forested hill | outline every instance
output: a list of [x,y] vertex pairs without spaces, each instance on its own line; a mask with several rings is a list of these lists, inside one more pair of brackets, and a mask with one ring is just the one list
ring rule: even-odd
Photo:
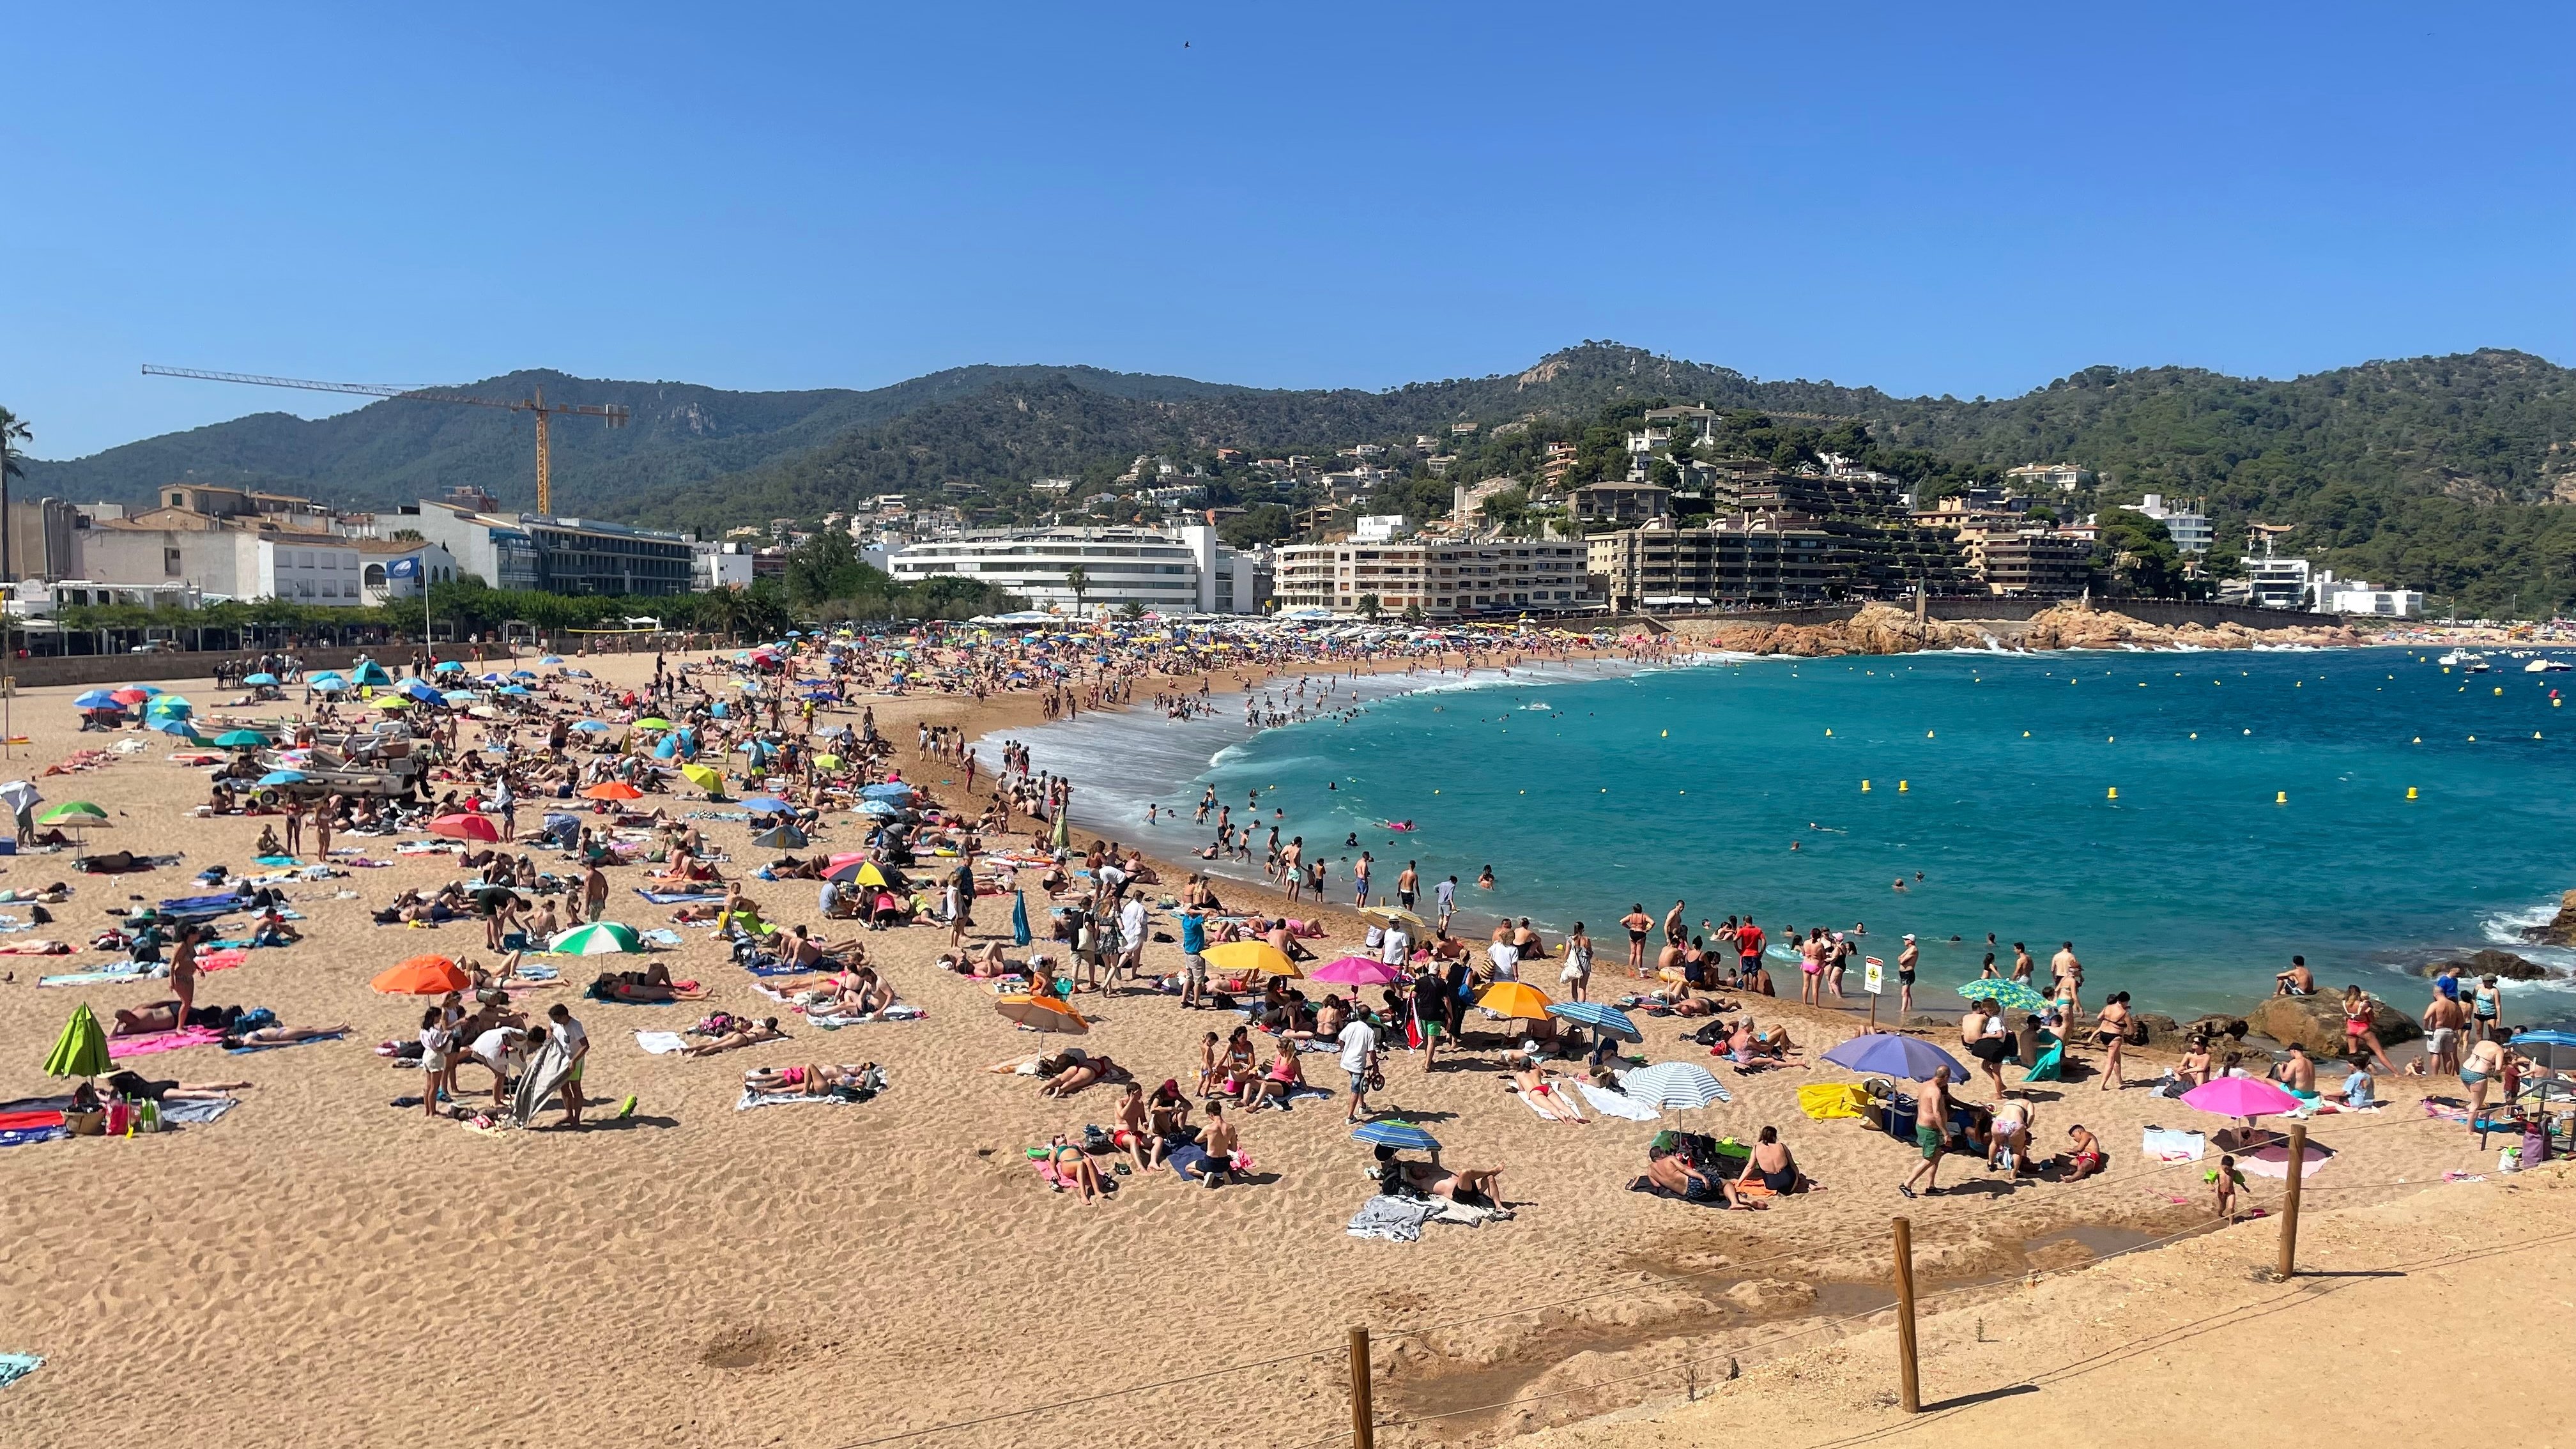
[[[556,428],[557,509],[697,529],[824,514],[880,492],[998,507],[1007,518],[1039,506],[1021,485],[1050,475],[1101,481],[1146,451],[1183,463],[1228,446],[1260,456],[1331,453],[1361,442],[1406,443],[1456,424],[1534,420],[1533,434],[1577,436],[1608,410],[1661,399],[1807,418],[1822,427],[1861,417],[1877,442],[1978,466],[2073,461],[2108,475],[2098,504],[2153,491],[2207,502],[2226,542],[2249,519],[2303,525],[2288,543],[2349,575],[2418,587],[2476,610],[2546,614],[2576,599],[2576,386],[2576,371],[2506,350],[2368,364],[2273,383],[2183,368],[2092,368],[2011,399],[1903,398],[1828,382],[1775,382],[1609,343],[1584,342],[1516,373],[1411,384],[1386,391],[1257,389],[1073,367],[966,367],[867,392],[736,393],[683,384],[602,382],[525,372],[466,386],[488,397],[520,396],[541,382],[550,400],[627,403],[636,421],[621,431],[573,418]],[[177,477],[292,489],[346,505],[386,504],[470,483],[524,507],[531,490],[527,420],[488,410],[390,400],[317,423],[268,414],[140,442],[77,461],[28,463],[33,490],[78,499],[132,500]]]

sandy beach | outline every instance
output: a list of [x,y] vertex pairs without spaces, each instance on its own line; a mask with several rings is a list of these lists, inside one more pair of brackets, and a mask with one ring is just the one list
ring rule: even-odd
[[[1345,1424],[1343,1330],[1361,1323],[1377,1337],[1382,1413],[1434,1414],[1513,1397],[1568,1371],[1604,1378],[1795,1331],[1877,1294],[1908,1148],[1853,1121],[1808,1121],[1797,1088],[1854,1076],[1829,1067],[1723,1077],[1736,1101],[1693,1114],[1693,1128],[1744,1137],[1775,1123],[1822,1190],[1741,1214],[1631,1193],[1653,1124],[1544,1122],[1502,1089],[1485,1050],[1434,1074],[1398,1053],[1378,1105],[1435,1130],[1452,1165],[1500,1167],[1513,1220],[1391,1245],[1341,1231],[1371,1189],[1337,1101],[1243,1120],[1255,1181],[1208,1192],[1150,1172],[1088,1206],[1037,1181],[1022,1150],[1116,1115],[1113,1087],[1057,1103],[986,1064],[1044,1044],[996,1017],[987,985],[931,967],[948,934],[923,926],[867,937],[871,958],[928,1018],[818,1031],[702,1061],[644,1053],[636,1030],[679,1031],[708,1009],[784,1015],[699,927],[659,960],[713,988],[704,1005],[573,1004],[594,1038],[591,1097],[640,1099],[634,1116],[584,1133],[481,1134],[387,1105],[420,1085],[370,1048],[414,1033],[421,1002],[370,993],[371,975],[418,951],[484,955],[478,926],[377,927],[368,915],[401,888],[451,879],[453,860],[432,855],[288,890],[308,939],[204,978],[199,1000],[271,1007],[287,1025],[352,1024],[348,1039],[236,1057],[207,1046],[147,1059],[150,1075],[252,1081],[223,1120],[152,1138],[52,1142],[1,1151],[0,1352],[43,1353],[47,1366],[0,1392],[0,1438],[17,1445],[557,1443],[852,1445],[1073,1399],[1091,1402],[907,1439],[927,1445],[1324,1442]],[[2042,1151],[2082,1120],[2111,1148],[2112,1168],[2085,1184],[2007,1179],[1952,1160],[1957,1192],[1908,1204],[1927,1288],[2062,1267],[2209,1223],[2199,1167],[2142,1160],[2142,1129],[2217,1125],[2142,1089],[2105,1094],[2090,1077],[2035,1090]],[[184,895],[206,865],[246,865],[259,820],[187,816],[205,784],[153,735],[76,735],[68,688],[18,697],[24,771],[123,737],[147,743],[103,770],[37,780],[49,802],[87,798],[111,813],[96,843],[185,856],[148,875],[76,876],[68,852],[9,860],[0,885],[74,884],[47,936],[82,943],[133,897]],[[2313,1124],[2337,1158],[2310,1181],[2311,1211],[2336,1210],[2362,1258],[2430,1188],[2446,1203],[2494,1200],[2505,1184],[2438,1186],[2446,1171],[2492,1173],[2496,1152],[2417,1107],[2425,1086],[2388,1082],[2389,1109]],[[100,963],[90,953],[0,961],[0,1100],[50,1094],[40,1061],[75,1000],[107,1011],[165,995],[166,983],[39,990],[35,976]],[[1236,1022],[1150,993],[1082,998],[1091,1036],[1146,1082],[1192,1078],[1201,1033]],[[734,1110],[744,1067],[865,1060],[883,1065],[891,1088],[870,1103]],[[907,774],[939,786],[955,773],[910,749],[916,719],[961,726],[969,739],[1037,719],[1034,698],[874,700]],[[2146,1258],[2172,1294],[2236,1292],[2256,1224]],[[1463,1414],[1381,1434],[1380,1443],[1481,1443],[1552,1420],[1550,1412]],[[1857,1027],[1850,1016],[1760,1000],[1755,1015],[1790,1027],[1810,1059]],[[1662,1399],[1673,1385],[1640,1378],[1560,1405],[1580,1417]],[[749,882],[774,921],[812,921],[812,884]],[[668,920],[614,870],[611,916],[644,929]],[[1640,1050],[1658,1060],[1713,1060],[1658,1018]],[[737,878],[762,857],[739,824],[708,824]],[[586,661],[611,678],[646,678],[650,655]],[[1602,961],[1593,995],[1627,989],[1617,961]],[[1177,945],[1155,944],[1148,965],[1175,970]],[[1358,932],[1344,916],[1324,959]],[[985,902],[983,934],[1008,923]]]

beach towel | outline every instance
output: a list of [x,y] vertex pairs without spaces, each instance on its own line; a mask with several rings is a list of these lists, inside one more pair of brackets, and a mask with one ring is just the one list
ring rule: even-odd
[[1636,1101],[1620,1092],[1585,1083],[1580,1088],[1583,1096],[1596,1110],[1604,1115],[1635,1121],[1653,1122],[1659,1120],[1659,1113],[1654,1109]]
[[2427,1117],[2465,1124],[2470,1121],[2470,1114],[2465,1106],[2440,1099],[2427,1097],[2422,1102],[2422,1109]]
[[642,939],[653,944],[669,947],[677,947],[684,944],[682,936],[677,932],[668,928],[652,928],[641,933]]
[[1856,1083],[1811,1083],[1798,1088],[1798,1104],[1802,1112],[1811,1119],[1820,1121],[1842,1118],[1858,1118],[1863,1116],[1867,1095]]
[[755,1108],[779,1105],[814,1104],[860,1105],[845,1097],[829,1094],[818,1096],[810,1096],[799,1093],[766,1094],[758,1093],[746,1088],[735,1106],[735,1110],[743,1111]]
[[926,1009],[898,1002],[879,1013],[849,1016],[807,1015],[809,1024],[826,1029],[831,1029],[880,1021],[907,1021],[923,1019],[928,1015]]
[[1412,1243],[1419,1241],[1422,1226],[1441,1211],[1435,1200],[1402,1198],[1379,1195],[1367,1200],[1346,1225],[1346,1233],[1352,1237],[1381,1239],[1394,1242]]
[[2164,1162],[2201,1161],[2205,1150],[2205,1139],[2202,1133],[2148,1126],[2143,1131],[2141,1151],[2146,1158]]
[[45,1360],[41,1355],[23,1354],[0,1354],[0,1387],[4,1387],[43,1366]]
[[74,986],[115,984],[155,979],[166,975],[166,965],[133,970],[104,970],[41,976],[36,984],[41,987]]
[[2033,1066],[2026,1072],[2022,1080],[2026,1082],[2062,1080],[2063,1041],[2057,1041],[2050,1044],[2036,1059]]
[[636,893],[650,903],[657,905],[675,905],[704,903],[721,904],[726,898],[722,893],[713,894],[682,892],[658,892],[637,888]]
[[68,1130],[60,1125],[46,1127],[35,1127],[20,1129],[0,1128],[0,1148],[51,1141],[67,1137]]
[[206,951],[197,957],[197,967],[203,971],[217,971],[238,968],[246,963],[246,946],[245,948]]
[[327,1035],[311,1037],[292,1042],[284,1042],[252,1044],[228,1048],[228,1054],[247,1054],[255,1052],[304,1046],[319,1042],[340,1040],[346,1032],[334,1032]]
[[221,1041],[222,1032],[210,1028],[193,1027],[185,1029],[109,1038],[108,1053],[111,1061],[166,1052]]
[[162,1121],[166,1124],[199,1125],[215,1121],[240,1104],[239,1098],[183,1099],[162,1102],[159,1109]]
[[63,1111],[60,1107],[35,1110],[0,1112],[0,1131],[26,1131],[61,1126],[64,1119]]
[[658,1055],[669,1055],[682,1053],[688,1044],[682,1034],[674,1032],[638,1030],[634,1034],[638,1046],[648,1053]]

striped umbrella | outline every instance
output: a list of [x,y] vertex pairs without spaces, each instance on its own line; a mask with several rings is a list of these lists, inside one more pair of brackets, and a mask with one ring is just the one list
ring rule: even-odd
[[1635,1100],[1659,1107],[1694,1109],[1716,1102],[1732,1102],[1731,1093],[1706,1069],[1688,1062],[1667,1062],[1640,1068],[1620,1075],[1620,1091]]
[[603,921],[574,927],[558,934],[548,942],[547,949],[552,954],[583,955],[641,953],[645,947],[632,927],[610,921]]
[[1438,1151],[1442,1144],[1422,1127],[1396,1119],[1365,1122],[1352,1132],[1352,1140],[1373,1145],[1381,1145],[1403,1150]]
[[1642,1042],[1642,1032],[1624,1012],[1605,1004],[1593,1002],[1553,1003],[1546,1008],[1548,1014],[1630,1042]]
[[2048,1003],[2028,984],[2011,978],[1982,978],[1961,984],[1957,989],[1958,995],[1971,1000],[1989,1000],[2006,1010],[2036,1012],[2044,1010]]

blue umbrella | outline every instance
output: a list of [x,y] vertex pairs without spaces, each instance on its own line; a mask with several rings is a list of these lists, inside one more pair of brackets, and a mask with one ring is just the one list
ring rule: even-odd
[[241,682],[246,685],[257,686],[272,686],[277,684],[278,680],[274,674],[266,672],[258,672],[244,676]]
[[508,684],[494,692],[505,696],[524,697],[529,695],[530,691],[520,684]]
[[319,685],[326,682],[337,683],[345,683],[346,679],[340,672],[326,670],[308,676],[307,683],[311,685]]
[[470,704],[475,702],[481,697],[472,690],[446,690],[442,696],[444,702],[450,705]]
[[1430,1133],[1418,1126],[1399,1120],[1390,1119],[1362,1124],[1352,1132],[1352,1140],[1375,1145],[1382,1145],[1402,1150],[1437,1151],[1441,1145]]
[[725,718],[730,714],[726,702],[716,701],[711,706],[710,713],[714,718]]
[[553,654],[546,654],[538,662],[542,665],[562,665],[565,661],[561,656]]
[[463,662],[450,660],[436,663],[432,668],[433,673],[448,673],[463,672],[465,668]]
[[902,808],[889,801],[870,799],[861,801],[855,808],[856,813],[875,818],[893,818],[902,815]]
[[870,785],[862,788],[859,793],[862,799],[892,801],[909,800],[914,792],[911,785],[899,782],[889,782]]
[[194,741],[195,733],[193,726],[184,718],[165,716],[150,721],[147,727],[164,733]]
[[438,703],[443,701],[440,691],[425,681],[417,678],[403,681],[397,692],[421,703]]
[[674,759],[677,755],[679,742],[677,736],[665,736],[659,743],[655,745],[652,752],[656,759]]
[[1025,906],[1024,892],[1015,890],[1012,923],[1014,942],[1015,946],[1026,947],[1031,943],[1032,938]]
[[739,802],[742,807],[754,813],[771,814],[782,814],[792,812],[794,808],[790,803],[780,798],[769,796],[761,796],[743,800]]
[[593,734],[605,734],[611,732],[611,727],[603,722],[595,720],[584,720],[572,726],[573,730]]
[[2576,1032],[2564,1029],[2541,1029],[2522,1032],[2509,1039],[2509,1045],[2527,1050],[2534,1047],[2543,1049],[2534,1056],[2544,1065],[2556,1069],[2561,1053],[2576,1052]]
[[321,678],[308,679],[308,686],[313,690],[320,693],[333,694],[344,692],[352,687],[347,680],[339,677]]
[[113,710],[121,712],[124,707],[109,691],[91,690],[76,697],[73,703],[76,708],[87,710]]
[[578,830],[581,822],[577,816],[561,812],[547,812],[542,818],[543,826],[549,830],[561,829],[568,826]]
[[533,679],[538,677],[533,671],[522,669],[510,671],[509,678],[518,680]]
[[300,771],[282,769],[270,772],[259,779],[258,784],[263,787],[282,786],[303,783],[307,777]]
[[1969,1070],[1946,1051],[1921,1039],[1894,1033],[1878,1032],[1855,1037],[1824,1053],[1824,1060],[1855,1071],[1878,1073],[1913,1080],[1929,1080],[1940,1067],[1949,1067],[1953,1082],[1966,1082],[1970,1076]]
[[1546,1009],[1548,1014],[1612,1035],[1629,1042],[1642,1042],[1642,1032],[1624,1012],[1604,1004],[1592,1002],[1551,1003]]
[[501,673],[492,671],[487,671],[477,676],[477,680],[482,683],[496,685],[503,683],[505,678]]

